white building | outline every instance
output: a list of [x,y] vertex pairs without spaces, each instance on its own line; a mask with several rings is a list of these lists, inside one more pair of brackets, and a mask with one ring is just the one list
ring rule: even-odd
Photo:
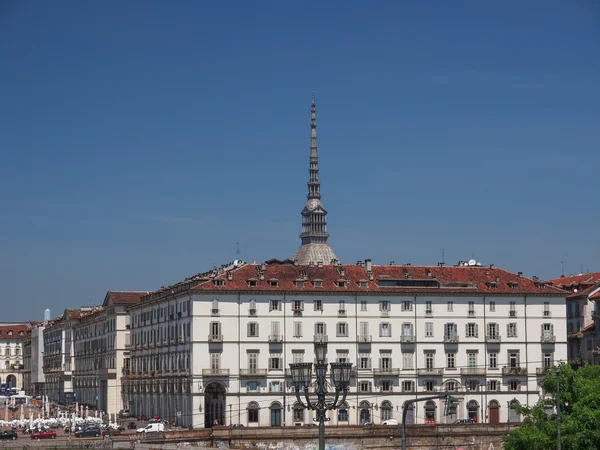
[[297,405],[288,369],[290,363],[313,361],[314,340],[327,340],[329,361],[352,362],[355,368],[344,407],[329,413],[330,424],[378,423],[389,418],[401,419],[404,400],[451,392],[462,400],[456,416],[444,417],[441,399],[416,404],[407,416],[410,423],[440,422],[472,417],[481,422],[496,423],[519,420],[516,404],[534,404],[540,396],[539,382],[546,371],[557,361],[566,361],[565,292],[545,283],[490,266],[484,267],[474,261],[447,268],[444,264],[429,267],[373,265],[369,259],[353,265],[341,265],[328,243],[326,212],[321,200],[316,139],[316,106],[311,104],[311,138],[308,200],[302,212],[302,244],[293,260],[271,260],[264,264],[246,264],[239,261],[146,295],[131,310],[131,359],[126,384],[128,405],[134,415],[160,416],[184,426],[207,427],[216,422],[222,424],[241,423],[248,426],[310,423],[314,415]]
[[139,302],[142,292],[124,292],[110,291],[106,294],[102,307],[83,317],[79,321],[72,329],[75,337],[74,352],[75,370],[73,376],[73,389],[74,399],[79,402],[110,414],[117,414],[123,407],[123,375],[126,369],[124,363],[129,360],[129,314],[126,308]]
[[45,395],[44,385],[45,379],[43,369],[43,356],[44,352],[43,341],[43,332],[45,328],[45,324],[35,323],[31,323],[29,336],[24,342],[24,355],[23,388],[28,395],[37,396]]
[[26,324],[14,324],[2,323],[0,326],[0,391],[4,391],[10,388],[19,390],[23,389],[23,371],[24,367],[23,358],[23,344],[28,335],[29,329]]

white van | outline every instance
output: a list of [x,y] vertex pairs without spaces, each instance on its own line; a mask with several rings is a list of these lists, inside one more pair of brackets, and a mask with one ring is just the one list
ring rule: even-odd
[[149,424],[145,427],[137,429],[137,433],[145,433],[160,432],[164,432],[164,425],[165,424],[156,422],[157,423],[151,423]]
[[64,419],[68,419],[69,417],[69,412],[64,410],[62,410],[58,412],[58,418]]

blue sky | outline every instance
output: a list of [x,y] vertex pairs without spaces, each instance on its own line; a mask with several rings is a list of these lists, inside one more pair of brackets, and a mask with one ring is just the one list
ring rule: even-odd
[[377,263],[437,264],[444,248],[446,263],[472,258],[544,278],[559,276],[563,260],[566,273],[600,270],[598,179],[600,128],[600,6],[595,0],[472,2],[396,2],[206,2],[182,1],[36,2],[4,1],[0,3],[0,210],[0,275],[4,320],[41,319],[47,306],[57,315],[63,308],[101,303],[107,290],[151,290],[235,259],[237,241],[244,260],[290,257],[299,245],[300,213],[305,200],[308,171],[310,96],[315,89],[323,201],[329,212],[330,243],[345,264],[370,256]]

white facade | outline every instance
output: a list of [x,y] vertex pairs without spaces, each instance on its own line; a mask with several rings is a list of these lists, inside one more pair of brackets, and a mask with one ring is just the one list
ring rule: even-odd
[[21,324],[0,324],[0,390],[4,390],[10,387],[19,390],[23,389],[24,353],[23,343],[28,333],[28,326]]
[[[506,284],[497,294],[476,292],[485,289],[469,287],[474,293],[453,293],[442,282],[435,281],[444,294],[436,294],[428,287],[417,293],[339,292],[341,284],[330,290],[324,287],[333,280],[330,273],[318,277],[318,271],[336,271],[336,267],[292,268],[305,276],[299,285],[323,286],[323,291],[299,292],[274,287],[270,293],[260,289],[260,283],[271,283],[270,266],[247,265],[238,271],[215,273],[213,279],[201,280],[199,289],[186,285],[170,294],[154,293],[132,310],[131,405],[133,414],[157,415],[193,427],[209,426],[216,420],[221,424],[241,423],[246,426],[289,425],[310,423],[314,413],[295,408],[296,400],[288,369],[291,362],[311,362],[314,358],[313,342],[325,335],[328,343],[328,361],[352,362],[355,368],[345,408],[329,414],[331,424],[355,424],[401,418],[403,401],[416,397],[451,392],[462,400],[456,417],[445,417],[443,400],[417,404],[408,419],[415,423],[454,421],[458,418],[475,417],[478,422],[498,423],[519,420],[514,404],[534,404],[539,398],[539,382],[549,366],[566,359],[565,294],[539,284],[495,268],[488,277],[499,274],[498,284]],[[376,290],[377,276],[362,279],[346,275],[348,287],[365,285],[365,290]],[[477,271],[478,277],[491,270],[480,268],[430,268],[441,280],[445,270]],[[245,289],[228,291],[226,285],[240,286],[240,276]],[[246,275],[263,270],[260,282]],[[276,282],[284,285],[281,275]],[[197,292],[203,287],[211,292]]]
[[44,346],[43,337],[44,325],[32,325],[29,337],[24,344],[24,381],[23,388],[28,395],[37,396],[44,395],[44,390],[45,378],[43,370],[43,362]]

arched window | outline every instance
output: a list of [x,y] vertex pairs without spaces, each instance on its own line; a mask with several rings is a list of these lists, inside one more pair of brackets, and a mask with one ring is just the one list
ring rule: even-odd
[[472,400],[467,403],[467,406],[468,418],[472,420],[476,423],[480,420],[479,414],[479,407],[478,403],[474,400]]
[[271,426],[281,426],[282,424],[282,408],[280,403],[278,402],[274,402],[270,405],[271,419]]
[[211,310],[213,314],[218,314],[219,310],[219,304],[218,299],[213,299],[212,302],[212,306]]
[[258,423],[259,421],[259,412],[260,408],[257,402],[250,402],[247,407],[248,418],[248,422],[251,423]]
[[388,420],[393,418],[393,409],[392,404],[388,401],[383,401],[381,404],[381,412],[380,416],[382,421]]
[[425,403],[425,420],[427,424],[434,424],[435,422],[436,410],[436,405],[433,401],[429,401]]
[[517,423],[521,421],[520,416],[520,415],[517,409],[519,405],[519,402],[515,399],[510,402],[509,405],[508,421],[512,423]]
[[256,312],[256,301],[255,299],[251,299],[249,303],[249,313],[251,314],[255,314]]
[[367,423],[371,423],[371,406],[369,402],[365,401],[361,402],[359,406],[360,412],[360,424],[362,425]]
[[413,404],[409,404],[407,408],[407,411],[405,419],[405,423],[408,424],[414,424],[414,406]]
[[338,409],[338,422],[346,422],[349,420],[348,405],[345,401]]

